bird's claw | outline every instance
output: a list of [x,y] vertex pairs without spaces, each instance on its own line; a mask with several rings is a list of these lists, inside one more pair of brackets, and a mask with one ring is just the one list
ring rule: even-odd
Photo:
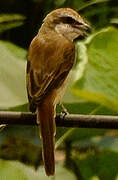
[[69,114],[67,110],[64,106],[65,105],[61,104],[62,112],[60,114],[60,118],[62,119],[66,118],[64,117]]

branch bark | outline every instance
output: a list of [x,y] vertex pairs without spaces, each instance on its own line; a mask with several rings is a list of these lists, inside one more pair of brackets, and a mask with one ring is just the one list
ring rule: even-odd
[[[61,115],[57,115],[56,118],[56,125],[60,127],[69,127],[90,128],[96,128],[113,129],[118,129],[118,116],[113,116],[95,115],[89,115],[73,114],[69,114],[65,116],[65,117]],[[0,111],[0,124],[17,125],[37,125],[36,122],[36,114],[33,114],[29,112],[14,112]]]

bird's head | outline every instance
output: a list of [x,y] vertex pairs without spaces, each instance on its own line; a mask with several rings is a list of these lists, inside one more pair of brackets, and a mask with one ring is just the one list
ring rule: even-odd
[[46,16],[43,22],[44,22],[43,24],[49,28],[50,28],[55,31],[59,34],[64,36],[65,37],[69,40],[74,41],[76,39],[80,39],[86,36],[87,34],[90,30],[90,26],[86,24],[78,13],[74,10],[70,8],[61,8],[53,11]]

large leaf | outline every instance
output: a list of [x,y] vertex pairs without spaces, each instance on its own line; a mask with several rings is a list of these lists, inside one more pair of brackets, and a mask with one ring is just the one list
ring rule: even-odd
[[75,95],[79,97],[83,98],[89,101],[97,102],[118,112],[118,30],[114,28],[110,27],[103,30],[99,32],[94,35],[87,41],[86,40],[87,51],[86,49],[86,54],[83,54],[83,57],[88,57],[88,62],[85,69],[82,77],[74,83],[72,90]]
[[74,158],[76,165],[77,166],[79,167],[81,174],[84,180],[116,180],[116,178],[118,175],[118,153],[107,151],[103,151],[105,152],[101,152],[91,153],[87,155],[83,156],[79,155],[81,154],[76,154],[76,157]]
[[26,103],[27,101],[26,93],[25,76],[25,69],[26,63],[24,59],[26,55],[26,51],[10,43],[2,41],[0,41],[0,47],[1,51],[0,55],[0,107],[1,109],[15,106]]
[[[47,180],[50,178],[46,176],[44,171],[44,167],[40,167],[37,171],[35,170],[31,167],[30,166],[28,167],[25,165],[19,162],[15,161],[8,161],[0,159],[0,179],[3,180],[14,180],[12,179],[17,180],[39,180],[39,179],[43,180]],[[75,180],[76,178],[73,173],[70,172],[66,169],[60,164],[59,163],[56,167],[56,176],[55,180],[66,179],[71,180]]]
[[1,171],[0,178],[2,180],[22,180],[20,179],[25,180],[38,180],[39,178],[38,172],[37,174],[31,167],[28,167],[24,165],[21,163],[13,161],[8,161],[0,159],[0,173]]

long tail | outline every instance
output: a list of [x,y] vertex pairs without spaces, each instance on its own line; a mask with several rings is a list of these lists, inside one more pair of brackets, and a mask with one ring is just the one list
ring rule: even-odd
[[37,107],[37,122],[40,123],[40,127],[41,135],[43,146],[43,158],[46,174],[49,175],[47,176],[54,175],[55,171],[55,164],[54,151],[55,139],[54,137],[56,128],[55,127],[54,109],[54,106],[50,102],[46,102]]

